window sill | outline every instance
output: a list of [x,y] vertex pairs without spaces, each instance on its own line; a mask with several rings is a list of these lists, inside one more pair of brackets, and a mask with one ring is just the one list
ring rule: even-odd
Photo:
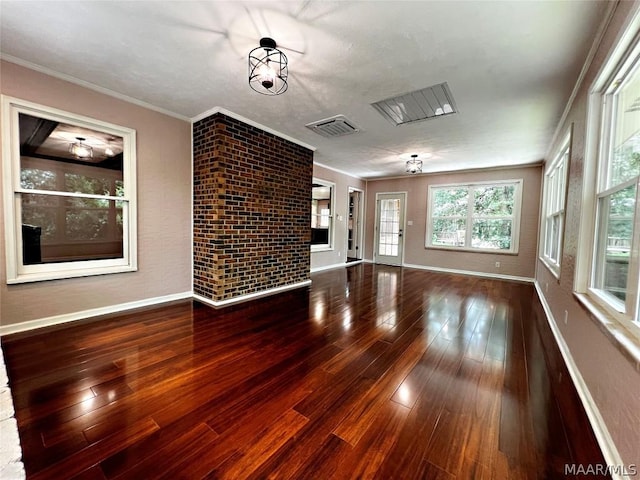
[[545,266],[554,277],[559,281],[560,279],[560,267],[549,262],[545,257],[541,256],[537,257],[539,258],[540,262],[544,264]]
[[319,246],[311,246],[311,253],[321,252],[332,251],[334,250],[334,248],[330,246],[321,245]]
[[455,251],[477,253],[486,254],[509,255],[518,255],[518,251],[497,250],[493,249],[483,249],[463,247],[459,247],[453,246],[453,247],[433,245],[426,245],[424,249],[436,250],[451,251]]
[[10,285],[55,280],[59,280],[82,277],[132,272],[137,271],[137,266],[122,265],[120,266],[107,266],[95,268],[90,268],[70,269],[62,271],[23,273],[12,278],[8,278],[6,283]]
[[624,355],[633,365],[636,371],[640,372],[640,329],[634,325],[626,325],[627,322],[621,322],[605,312],[600,305],[590,298],[587,294],[574,292],[574,295],[580,304],[585,308],[601,331],[609,338],[618,351]]

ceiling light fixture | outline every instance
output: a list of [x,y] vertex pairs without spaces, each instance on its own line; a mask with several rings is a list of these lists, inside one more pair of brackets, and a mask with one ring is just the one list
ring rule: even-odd
[[86,138],[82,137],[76,137],[77,142],[72,142],[69,148],[69,152],[75,156],[80,159],[93,158],[93,148],[85,143]]
[[252,50],[249,54],[249,84],[251,88],[259,93],[266,95],[278,95],[284,93],[288,87],[288,61],[286,55],[278,49],[275,40],[265,37],[260,40],[260,46]]
[[111,157],[115,155],[115,153],[111,145],[111,143],[114,139],[109,137],[107,146],[104,151],[104,152],[106,156]]
[[423,162],[420,160],[418,160],[418,154],[412,154],[410,160],[407,160],[406,165],[406,172],[413,174],[422,173],[422,168]]

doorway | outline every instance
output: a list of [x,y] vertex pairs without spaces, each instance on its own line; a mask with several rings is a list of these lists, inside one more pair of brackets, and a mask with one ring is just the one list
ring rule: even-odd
[[405,203],[406,193],[400,192],[398,193],[380,193],[376,194],[376,217],[374,255],[374,259],[375,263],[400,266],[403,262]]
[[363,230],[362,220],[364,215],[363,210],[364,204],[363,200],[364,196],[364,191],[349,186],[348,193],[348,220],[347,229],[347,263],[362,260],[363,250],[362,244]]

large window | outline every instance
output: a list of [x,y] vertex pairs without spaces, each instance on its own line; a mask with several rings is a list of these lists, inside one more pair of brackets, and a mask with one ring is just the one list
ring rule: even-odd
[[640,172],[640,75],[638,49],[635,54],[621,64],[604,90],[601,109],[602,122],[598,164],[598,178],[595,195],[596,207],[595,236],[590,284],[591,291],[611,309],[632,320],[638,320],[637,294],[639,274],[638,255],[633,255],[640,245],[637,229],[640,220],[637,206],[638,184]]
[[434,186],[429,187],[426,247],[510,253],[517,253],[522,180],[512,180],[512,181]]
[[542,259],[555,275],[559,276],[560,270],[565,214],[566,183],[569,155],[570,138],[567,137],[559,153],[549,167],[545,176],[544,189],[543,222],[543,232]]
[[331,249],[333,245],[333,232],[334,192],[335,186],[333,183],[317,179],[313,179],[312,192],[311,219],[311,243],[312,251],[327,250]]
[[134,131],[3,96],[3,171],[5,203],[7,282],[15,283],[136,270],[135,207]]

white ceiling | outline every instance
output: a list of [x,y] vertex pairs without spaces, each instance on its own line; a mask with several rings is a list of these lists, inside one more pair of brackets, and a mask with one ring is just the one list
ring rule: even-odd
[[[120,2],[114,1],[46,2],[0,1],[0,49],[5,59],[26,61],[190,118],[219,106],[316,147],[314,161],[365,178],[405,175],[401,155],[432,154],[424,163],[425,172],[535,163],[543,159],[608,4],[604,1],[284,1]],[[447,81],[460,113],[395,128],[369,105],[375,101]],[[269,97],[254,92],[247,84],[247,54],[264,35],[273,37],[289,58],[289,90],[281,96]],[[358,134],[326,139],[304,127],[307,123],[342,113],[363,130]]]

